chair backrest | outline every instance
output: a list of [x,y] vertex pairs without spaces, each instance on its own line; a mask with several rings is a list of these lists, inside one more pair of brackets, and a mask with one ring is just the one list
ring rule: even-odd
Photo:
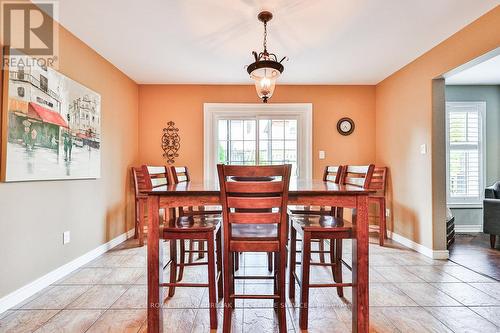
[[386,187],[386,183],[387,167],[375,167],[373,173],[370,183],[369,188],[375,190],[379,193],[385,195]]
[[374,164],[363,166],[356,166],[348,165],[344,167],[341,179],[341,184],[348,185],[358,186],[363,188],[368,189],[372,178],[374,169]]
[[131,170],[134,183],[134,192],[136,201],[141,191],[147,190],[146,181],[144,178],[144,174],[142,170],[142,167],[132,167]]
[[217,164],[221,195],[221,199],[223,211],[224,239],[231,242],[232,236],[231,225],[236,224],[253,225],[256,229],[259,225],[272,224],[277,227],[277,239],[279,244],[285,244],[287,237],[287,216],[288,191],[291,169],[291,165],[253,166],[242,166]]
[[324,172],[323,177],[323,181],[331,181],[337,183],[335,184],[339,184],[343,170],[343,166],[326,166]]
[[168,171],[166,166],[150,166],[144,165],[141,167],[146,188],[144,189],[149,190],[168,185],[170,185],[170,181],[168,175]]
[[171,166],[170,169],[172,177],[173,183],[177,184],[181,182],[188,182],[190,181],[190,177],[187,166],[175,167],[177,166]]

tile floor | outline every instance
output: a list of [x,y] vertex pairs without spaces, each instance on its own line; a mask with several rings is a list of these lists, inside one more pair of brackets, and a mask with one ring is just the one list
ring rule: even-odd
[[[379,247],[375,238],[370,245],[370,324],[372,332],[500,332],[500,282],[449,261],[435,261],[389,241],[386,248]],[[146,332],[146,247],[137,247],[137,241],[129,240],[20,304],[0,315],[0,332]],[[165,332],[209,332],[208,289],[179,288],[173,298],[165,300],[163,312]],[[311,294],[309,332],[350,332],[351,320],[350,306],[352,297],[349,288],[345,289],[345,299],[338,298],[334,289],[312,289]],[[278,331],[271,300],[239,300],[233,315],[233,332],[271,332]],[[261,254],[244,254],[241,260],[241,269],[247,274],[260,274],[267,273],[265,256]],[[272,292],[271,281],[240,282],[237,286],[240,292]],[[196,266],[185,270],[185,281],[206,281],[205,267]],[[329,268],[315,266],[311,275],[314,282],[328,281],[332,278]],[[298,311],[289,302],[287,316],[289,332],[298,331]],[[350,262],[349,244],[345,244],[345,261]],[[350,281],[350,272],[344,269],[344,281]],[[220,324],[222,321],[222,312],[219,308]]]

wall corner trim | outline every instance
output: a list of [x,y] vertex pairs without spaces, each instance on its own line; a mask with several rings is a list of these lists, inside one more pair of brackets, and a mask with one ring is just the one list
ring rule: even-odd
[[432,259],[441,260],[445,260],[449,258],[449,250],[433,250],[398,234],[393,232],[388,232],[390,238],[395,241],[403,245]]
[[8,294],[0,299],[0,314],[20,303],[55,282],[98,257],[112,248],[118,245],[134,235],[134,229],[132,229],[122,234],[75,259],[61,266],[39,278],[16,290]]

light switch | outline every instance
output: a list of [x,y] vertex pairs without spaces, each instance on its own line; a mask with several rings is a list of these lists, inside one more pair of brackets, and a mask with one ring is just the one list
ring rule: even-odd
[[66,244],[70,242],[70,231],[67,231],[63,232],[63,244]]
[[422,144],[420,147],[420,152],[423,156],[424,155],[427,153],[427,146],[426,144]]
[[319,159],[325,159],[325,151],[321,151],[323,150],[319,151]]

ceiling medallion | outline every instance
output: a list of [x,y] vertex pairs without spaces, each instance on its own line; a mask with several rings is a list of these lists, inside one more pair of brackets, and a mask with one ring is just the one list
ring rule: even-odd
[[276,55],[267,51],[267,24],[273,17],[272,13],[263,10],[258,16],[259,20],[264,23],[263,52],[258,54],[254,50],[252,53],[256,61],[247,66],[247,72],[249,73],[251,78],[255,81],[255,85],[258,96],[266,103],[273,94],[277,78],[281,75],[284,69],[282,62],[288,57],[283,57],[279,62]]

